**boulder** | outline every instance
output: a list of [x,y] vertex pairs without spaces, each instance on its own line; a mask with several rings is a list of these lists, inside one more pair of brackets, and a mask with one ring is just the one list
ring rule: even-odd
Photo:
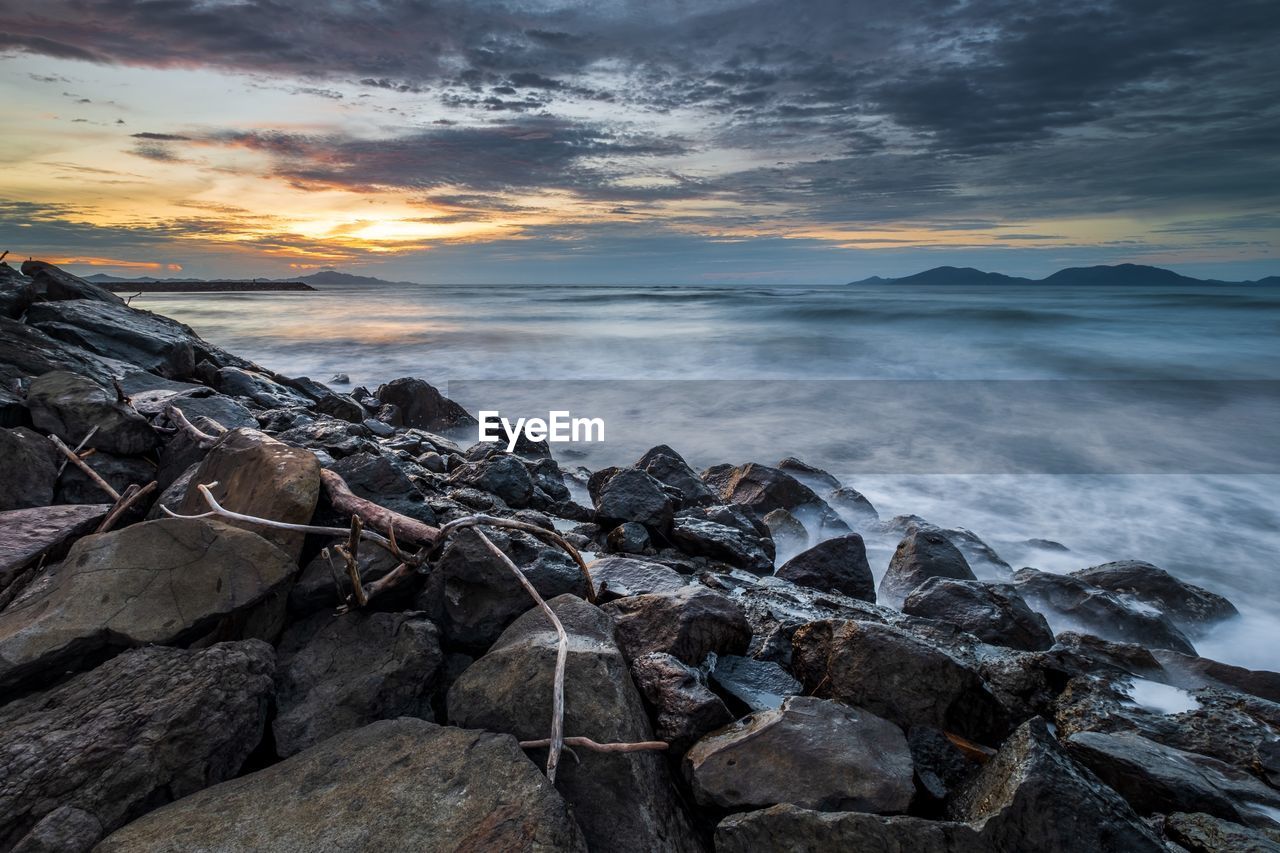
[[800,585],[822,590],[834,590],[857,599],[874,602],[876,597],[875,586],[862,537],[856,533],[852,533],[824,541],[790,559],[775,572],[777,576]]
[[[566,756],[557,773],[556,786],[570,804],[592,849],[627,851],[695,851],[700,847],[676,801],[663,757],[651,751],[611,754],[580,750],[579,763]],[[450,724],[509,733],[522,740],[546,739],[551,718],[552,679],[557,653],[557,636],[544,612],[534,607],[514,622],[483,657],[467,668],[449,690],[447,704]],[[606,613],[575,596],[563,595],[548,602],[570,636],[565,679],[565,734],[571,736],[587,736],[599,742],[637,742],[654,738],[640,696],[629,676],[627,663],[615,642],[613,625]],[[546,754],[540,750],[534,753],[538,761]]]
[[1164,846],[1118,794],[1101,783],[1090,773],[1077,767],[1053,737],[1043,720],[1035,718],[1023,724],[951,803],[949,810],[951,818],[976,824],[988,849],[1048,853],[1070,853],[1086,850],[1102,853],[1168,853]]
[[377,399],[384,404],[395,407],[395,416],[389,421],[393,426],[417,428],[435,432],[447,432],[455,429],[474,426],[478,423],[462,406],[446,398],[435,388],[424,381],[414,378],[400,378],[379,387],[376,393]]
[[271,850],[340,852],[379,851],[497,850],[524,853],[551,851],[587,852],[582,833],[565,803],[510,737],[440,726],[413,718],[380,721],[333,737],[278,764],[194,794],[131,823],[102,842],[96,853],[175,853],[180,850],[223,851]]
[[872,529],[880,520],[878,512],[868,498],[853,488],[847,487],[842,487],[833,491],[826,496],[826,500],[844,520],[856,529]]
[[1135,600],[1129,600],[1074,577],[1043,572],[1032,568],[1024,568],[1014,574],[1013,582],[1018,592],[1029,605],[1074,627],[1078,627],[1105,639],[1176,651],[1195,656],[1195,650],[1190,640],[1166,617],[1154,608]]
[[1048,650],[1054,643],[1054,636],[1045,618],[1028,607],[1011,585],[933,577],[914,589],[906,598],[902,608],[905,613],[950,623],[990,644],[1030,651]]
[[36,563],[42,556],[47,563],[60,559],[75,540],[93,531],[109,511],[110,505],[97,504],[93,505],[63,505],[13,510],[0,513],[0,593],[4,592],[26,568]]
[[752,633],[740,606],[726,596],[694,583],[672,592],[660,592],[621,598],[602,607],[615,620],[619,645],[630,661],[652,652],[666,652],[691,665],[699,665],[708,654],[741,654],[746,652]]
[[1280,853],[1280,832],[1271,831],[1268,835],[1201,813],[1175,813],[1165,817],[1161,824],[1164,836],[1167,840],[1191,853]]
[[330,392],[321,396],[314,406],[316,411],[334,418],[357,424],[363,423],[367,416],[365,409],[351,397]]
[[730,815],[720,822],[715,833],[716,853],[823,853],[827,851],[871,851],[887,853],[991,853],[992,848],[983,842],[977,832],[966,824],[903,816],[886,816],[856,812],[827,812],[804,809],[784,803],[767,809]]
[[822,592],[773,576],[763,578],[754,585],[734,590],[731,597],[743,607],[752,632],[752,638],[748,654],[754,658],[773,661],[790,668],[792,658],[792,638],[795,631],[806,624],[825,619],[848,619],[887,622],[902,618],[897,611],[833,592]]
[[1002,577],[1007,577],[1012,571],[1012,567],[990,546],[972,531],[964,528],[942,528],[914,515],[896,516],[886,522],[881,522],[879,527],[882,532],[900,535],[908,535],[914,532],[923,531],[941,534],[958,549],[972,568],[979,568]]
[[91,300],[113,305],[125,305],[124,299],[108,290],[62,270],[58,267],[43,261],[29,260],[23,263],[21,267],[22,274],[30,277],[37,290],[50,300]]
[[910,532],[903,538],[897,547],[879,587],[879,597],[882,602],[894,606],[900,606],[906,597],[929,578],[938,577],[962,580],[977,580],[965,558],[946,536],[936,530],[916,530]]
[[36,428],[56,435],[72,446],[76,446],[94,426],[98,428],[86,446],[123,455],[135,455],[147,452],[158,445],[158,436],[146,419],[125,403],[118,402],[115,392],[84,376],[64,371],[52,371],[34,379],[28,391],[27,402]]
[[626,522],[619,525],[609,532],[607,539],[607,545],[610,551],[617,553],[640,554],[651,552],[651,540],[647,529],[642,525],[636,522]]
[[135,370],[125,375],[120,382],[135,410],[149,418],[161,415],[168,406],[173,405],[180,409],[187,418],[194,423],[201,418],[208,418],[227,429],[259,426],[256,417],[240,402],[203,385],[166,379],[150,373]]
[[4,484],[0,491],[0,511],[49,506],[53,501],[58,462],[62,457],[45,437],[26,427],[0,429],[0,468],[3,472]]
[[53,338],[38,329],[0,315],[0,380],[6,385],[16,380],[38,376],[51,371],[68,371],[87,376],[100,383],[110,384],[111,378],[133,368],[105,359]]
[[103,834],[103,827],[96,817],[80,809],[69,806],[61,806],[46,814],[13,848],[11,853],[89,853]]
[[659,445],[647,451],[634,466],[665,485],[679,495],[679,501],[682,506],[689,506],[709,504],[715,501],[715,495],[678,453],[667,445]]
[[1143,561],[1129,560],[1108,563],[1072,572],[1071,576],[1097,587],[1119,594],[1131,596],[1141,602],[1157,609],[1185,632],[1200,633],[1213,624],[1238,615],[1236,608],[1224,597],[1178,579],[1159,567]]
[[335,461],[330,469],[341,477],[353,493],[388,509],[431,525],[438,525],[438,518],[427,502],[424,494],[419,490],[400,466],[387,456],[365,452],[359,452]]
[[688,579],[664,565],[647,560],[613,556],[597,559],[587,565],[597,592],[598,599],[603,602],[625,597],[677,591],[689,583]]
[[763,522],[768,528],[775,545],[777,559],[784,561],[809,547],[810,538],[805,526],[787,510],[779,509],[767,513],[763,518]]
[[671,529],[671,541],[682,551],[693,556],[703,556],[726,563],[731,566],[760,574],[769,573],[773,568],[772,548],[765,549],[761,535],[753,528],[746,530],[739,526],[683,514],[674,519]]
[[[234,776],[261,739],[272,690],[273,651],[260,640],[218,644],[202,650],[149,647],[128,651],[45,692],[32,694],[0,706],[0,754],[5,771],[0,780],[0,849],[8,850],[41,820],[61,807],[71,807],[93,818],[106,833],[159,806]],[[64,814],[63,818],[86,824],[84,818]],[[37,835],[56,829],[45,826]]]
[[721,699],[706,686],[701,671],[681,662],[669,654],[658,652],[636,658],[631,667],[631,674],[652,713],[655,737],[670,744],[669,754],[679,756],[705,735],[732,722],[734,717]]
[[[123,493],[132,483],[141,486],[156,478],[157,468],[145,458],[119,455],[99,450],[83,461],[118,493]],[[95,504],[111,500],[107,493],[77,466],[68,464],[58,481],[54,498],[57,504]],[[147,503],[139,505],[139,510],[145,510]]]
[[27,322],[54,338],[71,344],[98,355],[131,364],[143,370],[173,378],[192,376],[195,366],[193,341],[198,339],[189,327],[165,317],[116,303],[92,300],[75,300],[40,303],[32,306],[27,315]]
[[1280,673],[1260,670],[1251,670],[1206,658],[1190,656],[1167,650],[1157,649],[1152,655],[1159,668],[1163,669],[1170,682],[1186,689],[1205,687],[1220,687],[1258,697],[1273,703],[1280,703]]
[[760,518],[777,509],[786,509],[803,522],[812,524],[820,535],[837,535],[850,532],[849,527],[821,497],[794,477],[783,471],[754,463],[741,466],[711,469],[703,474],[703,478],[725,502],[749,508]]
[[[295,615],[303,616],[325,609],[331,610],[345,603],[353,588],[341,557],[331,553],[332,564],[323,554],[317,554],[304,568],[291,588],[288,597],[288,610]],[[357,565],[362,584],[367,585],[385,576],[399,565],[399,559],[386,549],[370,545],[359,547],[357,554]],[[387,603],[396,594],[389,590],[379,600]],[[342,543],[335,539],[330,546]],[[334,566],[338,577],[336,583]]]
[[834,476],[822,469],[804,462],[796,457],[786,457],[778,462],[775,468],[786,473],[818,493],[833,491],[842,487],[841,482]]
[[524,463],[515,455],[506,453],[495,453],[481,461],[465,463],[450,474],[446,481],[450,484],[473,487],[497,496],[510,507],[521,508],[528,506],[534,490],[533,481]]
[[15,319],[20,317],[39,298],[36,289],[30,280],[7,265],[0,263],[0,317]]
[[814,697],[789,697],[778,710],[758,712],[700,740],[685,756],[684,763],[696,799],[703,805],[735,810],[785,803],[817,810],[904,813],[913,798],[912,761],[906,738],[898,726],[865,710]]
[[600,487],[594,499],[596,521],[609,526],[625,522],[635,522],[655,530],[664,531],[670,526],[673,513],[673,502],[660,482],[643,471],[633,468],[623,468],[615,471]]
[[978,674],[947,654],[898,629],[872,622],[823,620],[798,628],[793,638],[793,670],[798,679],[815,695],[832,698],[869,710],[905,728],[926,724],[983,743],[998,743],[1009,729],[1007,714]]
[[[320,467],[313,453],[286,445],[263,432],[252,429],[235,429],[224,434],[203,459],[178,510],[182,514],[197,514],[209,510],[208,504],[196,486],[216,483],[210,490],[222,506],[235,512],[286,523],[305,524],[310,522],[318,501],[320,490]],[[233,522],[235,526],[251,531],[275,544],[296,560],[301,551],[305,533],[267,528],[246,522]]]
[[734,655],[718,655],[711,676],[716,687],[749,711],[762,711],[779,709],[786,698],[800,694],[804,687],[776,662],[760,660]]
[[300,410],[279,413],[288,418],[288,425],[275,425],[274,418],[258,417],[265,430],[278,430],[277,438],[284,443],[327,453],[335,460],[361,453],[381,455],[381,448],[371,437],[372,433],[365,426],[323,416],[313,419],[306,415],[296,415]]
[[164,519],[83,538],[73,545],[64,561],[47,572],[0,613],[0,686],[9,686],[45,673],[54,674],[61,668],[78,668],[112,648],[157,644],[185,644],[206,635],[226,617],[242,613],[282,586],[295,569],[291,558],[257,535],[204,519]]
[[278,715],[273,724],[277,754],[287,758],[335,734],[379,720],[404,716],[432,719],[431,700],[443,660],[436,627],[421,613],[354,612],[336,618],[329,613],[319,613],[290,627],[281,638],[276,676]]
[[247,399],[257,405],[267,409],[297,407],[309,407],[313,401],[307,396],[259,372],[236,366],[226,366],[217,369],[211,382],[221,393]]

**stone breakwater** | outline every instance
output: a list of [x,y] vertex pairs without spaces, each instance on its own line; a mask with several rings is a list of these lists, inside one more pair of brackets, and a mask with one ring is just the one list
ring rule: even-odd
[[[884,520],[855,488],[797,459],[691,469],[673,448],[657,445],[628,467],[564,470],[544,443],[465,445],[477,421],[425,381],[410,377],[343,395],[313,380],[280,375],[204,341],[192,330],[45,263],[27,262],[20,272],[0,263],[0,850],[628,850],[1177,851],[1280,850],[1280,674],[1242,669],[1197,656],[1197,638],[1236,613],[1230,602],[1141,561],[1106,563],[1063,575],[1010,566],[976,534],[908,515]],[[548,736],[558,638],[549,621],[474,529],[440,538],[410,573],[389,549],[365,542],[348,573],[334,554],[347,537],[202,516],[209,507],[201,485],[231,512],[298,525],[347,528],[351,496],[426,531],[480,513],[558,532],[589,559],[590,582],[566,552],[522,530],[495,528],[486,533],[547,601],[566,630],[565,733],[602,742],[664,741],[665,751],[574,752],[550,784],[541,770],[547,751],[518,745]],[[878,586],[867,559],[867,542],[897,544]],[[357,592],[400,577],[361,607]]]

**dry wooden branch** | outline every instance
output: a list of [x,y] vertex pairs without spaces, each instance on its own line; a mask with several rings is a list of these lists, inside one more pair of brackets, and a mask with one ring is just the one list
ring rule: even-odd
[[386,575],[370,584],[365,590],[367,598],[371,599],[397,586],[416,574],[416,565],[406,562],[401,562],[398,566]]
[[145,486],[140,487],[132,483],[121,496],[95,531],[95,533],[104,533],[111,529],[120,518],[132,507],[148,495],[157,489],[158,485],[156,481],[152,481]]
[[[669,744],[661,741],[647,741],[626,743],[622,742],[599,743],[589,738],[580,736],[568,736],[563,739],[565,747],[579,747],[599,752],[616,753],[626,753],[644,751],[657,751],[669,749]],[[520,741],[519,745],[523,748],[529,749],[546,747],[550,745],[550,739]]]
[[345,546],[337,546],[337,550],[343,557],[346,563],[347,570],[352,586],[352,596],[356,605],[360,607],[367,606],[368,600],[361,580],[358,562],[358,548],[362,526],[359,517],[353,515],[351,519],[351,527],[348,541]]
[[120,500],[120,494],[113,488],[56,435],[50,435],[49,439],[55,446],[67,459],[78,467],[103,491],[111,497],[113,503]]
[[596,590],[588,567],[575,547],[557,533],[537,525],[516,520],[481,514],[460,518],[445,524],[441,527],[439,537],[441,541],[450,533],[458,529],[479,525],[483,525],[521,530],[550,543],[557,545],[567,552],[574,561],[586,581],[588,593],[587,600],[593,603],[596,601]]
[[[164,409],[165,414],[172,423],[180,430],[192,438],[201,448],[208,449],[217,441],[219,436],[206,433],[198,428],[188,420],[183,412],[175,405],[171,404]],[[225,427],[221,431],[226,432]]]
[[117,396],[117,403],[132,407],[131,399],[126,393],[119,379],[112,376],[112,384]]
[[321,550],[320,555],[327,561],[335,587],[337,599],[340,603],[344,601],[346,596],[342,583],[342,578],[332,558],[330,549],[326,547]]
[[[99,425],[93,425],[83,438],[73,449],[77,457],[85,446],[92,438],[99,429]],[[68,461],[65,457],[61,462],[58,468],[55,480],[60,477],[64,470]]]
[[[341,512],[359,517],[365,526],[376,529],[392,531],[397,540],[418,545],[431,545],[436,543],[440,536],[440,529],[383,507],[371,501],[359,497],[352,493],[341,476],[330,470],[321,469],[321,478],[333,507]],[[385,545],[391,540],[383,539]]]

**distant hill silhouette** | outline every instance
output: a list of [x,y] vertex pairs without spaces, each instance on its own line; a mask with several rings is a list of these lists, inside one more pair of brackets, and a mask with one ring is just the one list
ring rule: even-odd
[[[349,274],[330,269],[311,274],[280,279],[253,279],[262,282],[301,282],[315,286],[374,285],[397,284],[416,284],[415,282],[389,281],[374,277]],[[125,278],[99,273],[84,277],[90,282],[107,285],[136,282],[143,283],[177,283],[198,282],[203,280],[192,278],[169,278],[161,279],[147,276]]]
[[1146,286],[1208,284],[1236,284],[1269,285],[1280,284],[1280,276],[1271,276],[1254,281],[1233,282],[1189,277],[1164,268],[1126,263],[1127,264],[1066,268],[1040,280],[1011,276],[969,268],[942,266],[908,276],[896,278],[870,277],[850,284],[942,285],[1067,285]]

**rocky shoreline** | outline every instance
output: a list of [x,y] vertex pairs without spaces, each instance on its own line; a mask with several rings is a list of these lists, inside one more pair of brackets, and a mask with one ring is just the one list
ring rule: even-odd
[[[803,851],[1280,851],[1280,676],[1197,657],[1195,641],[1237,612],[1229,601],[1141,561],[1114,562],[1061,575],[1010,566],[975,534],[907,515],[883,520],[864,495],[800,460],[720,465],[695,473],[672,447],[657,445],[632,465],[590,472],[560,467],[544,444],[466,446],[475,419],[420,378],[342,394],[308,378],[285,377],[205,342],[192,330],[45,263],[30,262],[0,269],[0,851],[466,850]],[[564,734],[636,751],[569,746],[552,784],[544,773],[552,712],[559,634],[507,566],[510,560],[564,627]],[[867,543],[897,543],[878,586],[867,558]]]

